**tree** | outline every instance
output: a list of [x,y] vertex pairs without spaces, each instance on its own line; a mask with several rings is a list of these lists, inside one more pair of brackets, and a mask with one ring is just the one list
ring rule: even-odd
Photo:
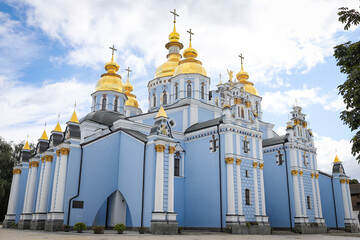
[[7,143],[4,139],[0,137],[0,202],[3,204],[0,204],[0,219],[3,219],[5,214],[6,214],[9,195],[10,193],[11,183],[13,174],[12,173],[13,167],[15,163],[15,159],[13,157],[13,149],[10,143]]
[[[356,132],[354,136],[351,140],[352,146],[352,151],[353,157],[357,155],[356,159],[360,165],[360,89],[360,41],[352,43],[351,41],[335,46],[334,56],[336,60],[341,72],[347,75],[346,81],[342,84],[338,86],[340,96],[341,95],[346,106],[346,109],[340,113],[340,118],[351,130]],[[340,22],[345,23],[344,30],[348,30],[352,25],[357,26],[360,22],[360,13],[354,9],[348,10],[350,9],[344,7],[339,9],[338,13]]]
[[357,179],[351,179],[349,182],[349,184],[358,184],[359,183]]

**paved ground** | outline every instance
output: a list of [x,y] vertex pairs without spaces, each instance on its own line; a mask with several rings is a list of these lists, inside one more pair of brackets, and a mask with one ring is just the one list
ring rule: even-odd
[[195,232],[184,232],[184,234],[175,236],[163,236],[147,234],[141,235],[134,231],[125,231],[124,234],[115,234],[115,231],[106,230],[104,234],[95,235],[90,231],[88,230],[82,233],[70,232],[67,233],[63,232],[57,232],[53,233],[42,231],[7,229],[0,228],[0,240],[43,240],[47,239],[56,240],[103,240],[122,239],[135,240],[139,239],[156,240],[160,239],[173,240],[180,239],[193,240],[212,239],[217,240],[240,239],[278,239],[282,240],[303,239],[309,240],[316,239],[322,240],[345,239],[360,239],[360,234],[355,234],[333,231],[329,234],[317,235],[303,235],[288,233],[290,234],[264,235],[233,235],[225,233]]

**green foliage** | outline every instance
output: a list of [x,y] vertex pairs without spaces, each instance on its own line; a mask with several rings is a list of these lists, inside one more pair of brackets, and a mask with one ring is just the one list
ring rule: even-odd
[[114,230],[118,232],[119,233],[123,233],[124,229],[125,231],[126,226],[122,223],[118,224],[117,223],[114,227]]
[[104,226],[93,226],[92,229],[95,235],[96,234],[104,234]]
[[70,225],[63,225],[62,228],[65,232],[69,232],[70,228],[71,228]]
[[315,222],[316,223],[310,223],[310,227],[318,227],[319,225],[319,224]]
[[359,183],[357,179],[351,179],[349,182],[349,184],[358,184]]
[[138,229],[138,230],[140,234],[144,234],[146,230],[146,227],[142,226],[141,225]]
[[[339,93],[343,98],[346,108],[340,115],[340,118],[351,130],[356,132],[354,136],[351,140],[352,144],[352,153],[360,163],[360,87],[360,41],[354,43],[348,42],[335,46],[334,56],[336,60],[341,72],[347,75],[346,81],[342,84],[338,86]],[[339,8],[339,21],[346,24],[344,28],[345,30],[349,29],[351,25],[358,25],[360,22],[360,13],[353,9],[348,11],[348,8]]]
[[76,232],[81,232],[86,229],[86,225],[84,223],[80,222],[79,222],[74,225],[74,229],[78,231]]
[[246,226],[249,228],[252,226],[257,226],[258,224],[258,222],[246,222]]
[[181,233],[184,228],[183,226],[179,226],[178,229],[178,233],[181,234]]

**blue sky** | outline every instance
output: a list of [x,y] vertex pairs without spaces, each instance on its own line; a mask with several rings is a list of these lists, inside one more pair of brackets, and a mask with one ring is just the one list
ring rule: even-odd
[[314,1],[310,0],[298,1],[287,0],[267,1],[215,1],[163,1],[159,0],[139,1],[76,1],[14,0],[0,2],[0,107],[2,111],[0,122],[0,136],[10,141],[25,140],[29,133],[29,140],[36,142],[41,135],[46,120],[48,134],[54,128],[60,113],[60,122],[63,128],[70,117],[76,100],[78,117],[83,116],[90,111],[90,95],[104,70],[104,63],[110,60],[111,52],[108,48],[114,44],[117,48],[116,59],[120,66],[119,75],[126,76],[124,69],[129,66],[133,71],[131,81],[143,112],[147,112],[147,82],[153,78],[156,67],[166,60],[166,44],[168,35],[172,30],[172,16],[169,11],[176,8],[180,16],[177,22],[177,30],[180,34],[180,40],[186,48],[188,41],[186,30],[190,28],[194,31],[193,46],[209,75],[213,90],[219,79],[219,72],[226,79],[228,68],[238,73],[240,66],[239,52],[245,56],[244,66],[262,97],[263,120],[275,124],[274,130],[280,134],[284,133],[289,111],[296,100],[307,115],[314,133],[320,170],[329,172],[335,155],[335,148],[349,175],[360,179],[360,169],[350,152],[352,132],[338,118],[344,106],[336,88],[345,80],[345,76],[341,74],[332,55],[334,46],[349,40],[358,41],[360,30],[355,28],[345,32],[342,24],[337,21],[337,8],[344,6],[359,9],[359,1],[322,0]]

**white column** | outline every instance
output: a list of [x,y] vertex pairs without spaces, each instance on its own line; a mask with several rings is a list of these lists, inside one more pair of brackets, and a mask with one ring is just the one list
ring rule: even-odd
[[303,180],[303,171],[300,171],[300,184],[302,195],[301,193],[302,197],[302,203],[303,211],[302,215],[303,217],[307,217],[307,212],[306,208],[307,209],[305,197],[304,187]]
[[38,210],[38,212],[42,213],[46,213],[47,211],[47,207],[49,191],[50,183],[49,185],[50,180],[51,168],[53,157],[54,156],[48,155],[46,156],[45,157],[44,170],[43,177],[43,181],[41,191],[40,200]]
[[317,197],[318,203],[319,213],[319,217],[322,218],[323,218],[322,211],[321,201],[320,194],[319,182],[318,181],[319,174],[315,174],[316,181],[315,179],[315,181],[317,189]]
[[24,196],[23,211],[21,212],[25,213],[26,211],[29,192],[30,184],[31,173],[32,171],[31,162],[29,162],[29,167],[27,180],[26,184],[25,197]]
[[258,216],[260,215],[259,206],[259,199],[258,188],[257,171],[257,167],[258,163],[257,162],[253,162],[253,167],[254,183],[254,192],[255,200],[254,198],[255,202],[255,215]]
[[263,150],[261,149],[263,149],[262,145],[262,141],[260,139],[259,141],[259,159],[262,160],[263,160]]
[[265,199],[264,180],[263,175],[263,170],[264,164],[262,163],[259,164],[260,170],[260,179],[261,195],[262,211],[262,216],[266,216],[266,212]]
[[346,179],[340,179],[341,187],[342,191],[342,195],[344,207],[345,215],[345,219],[349,219],[350,217],[349,205],[347,197],[346,184]]
[[227,200],[228,210],[227,214],[230,215],[235,215],[235,211],[234,186],[233,166],[234,158],[232,157],[228,157],[226,158],[225,158],[227,169]]
[[34,204],[36,191],[37,183],[36,185],[37,176],[37,172],[39,164],[40,163],[36,161],[32,161],[31,163],[32,167],[30,181],[29,186],[28,197],[26,205],[26,212],[24,213],[32,213],[33,211]]
[[57,153],[56,164],[54,173],[53,182],[52,194],[51,201],[50,212],[53,212],[55,209],[55,201],[57,189],[59,173],[60,157],[60,149],[59,149],[55,152]]
[[168,157],[169,163],[169,168],[168,175],[169,173],[168,180],[168,212],[174,212],[174,153],[176,149],[174,146],[169,146],[169,159]]
[[[237,187],[238,209],[238,215],[243,215],[242,202],[242,195],[241,180],[240,169],[241,159],[236,159],[236,165],[237,183]],[[239,221],[241,220],[240,218]]]
[[314,207],[315,214],[315,218],[318,218],[319,216],[318,212],[317,199],[317,195],[315,190],[314,175],[316,174],[312,173],[311,174],[312,190],[313,195]]
[[256,141],[256,139],[254,138],[252,138],[252,150],[251,148],[253,158],[256,159],[257,157]]
[[194,85],[193,84],[194,90],[194,98],[196,99],[200,99],[199,92],[199,79],[197,78],[195,78]]
[[43,177],[45,166],[45,158],[44,156],[41,158],[42,162],[40,170],[40,175],[37,194],[37,199],[35,207],[35,213],[37,213],[40,205],[40,200],[43,186],[44,180],[43,182]]
[[59,169],[59,173],[57,186],[57,190],[55,198],[55,209],[53,209],[57,212],[63,212],[64,206],[65,185],[66,181],[67,161],[68,160],[69,148],[62,148],[60,149],[61,155]]
[[16,214],[16,206],[18,197],[20,180],[21,169],[19,168],[15,168],[13,171],[13,176],[10,193],[9,201],[8,203],[7,214]]
[[163,176],[163,171],[164,173],[163,167],[164,163],[163,161],[164,155],[165,145],[163,145],[159,144],[155,146],[156,152],[156,162],[155,191],[154,211],[155,212],[163,212],[163,183],[164,185]]
[[299,190],[298,175],[298,170],[293,170],[291,171],[293,178],[294,195],[295,207],[295,213],[296,213],[295,217],[301,217],[301,213],[300,196]]
[[347,192],[347,196],[349,208],[350,216],[350,218],[354,219],[353,212],[352,204],[351,200],[351,196],[349,186],[349,178],[346,183],[348,184],[346,184]]

